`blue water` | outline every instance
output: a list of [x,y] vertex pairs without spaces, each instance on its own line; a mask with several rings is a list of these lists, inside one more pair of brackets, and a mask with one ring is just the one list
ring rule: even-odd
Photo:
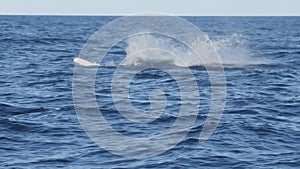
[[[73,58],[78,56],[81,49],[90,36],[102,26],[117,17],[7,16],[0,16],[0,147],[0,168],[54,168],[58,167],[75,168],[298,168],[300,164],[300,34],[300,17],[184,17],[189,21],[196,25],[212,39],[226,39],[238,36],[236,43],[246,49],[254,60],[267,60],[267,64],[255,64],[247,66],[231,66],[225,68],[227,91],[226,105],[222,119],[212,137],[204,143],[199,143],[198,138],[209,107],[209,84],[207,74],[203,68],[199,67],[191,68],[194,74],[198,74],[197,82],[205,88],[200,88],[201,102],[201,108],[194,126],[186,137],[180,143],[170,150],[160,155],[140,160],[124,158],[110,153],[96,144],[88,137],[79,123],[74,109],[72,97],[72,79],[74,67]],[[172,124],[176,118],[180,106],[177,86],[172,77],[165,73],[157,70],[146,70],[137,75],[130,90],[133,105],[139,110],[143,110],[149,107],[149,103],[141,101],[146,99],[144,90],[150,90],[158,86],[169,94],[167,99],[173,101],[166,108],[166,114],[145,126],[128,122],[122,117],[117,115],[109,94],[111,73],[115,70],[110,67],[104,67],[97,73],[96,82],[96,94],[99,107],[111,125],[118,131],[133,137],[142,137],[154,135],[162,132]],[[123,45],[115,47],[109,55],[116,57],[125,56]]]

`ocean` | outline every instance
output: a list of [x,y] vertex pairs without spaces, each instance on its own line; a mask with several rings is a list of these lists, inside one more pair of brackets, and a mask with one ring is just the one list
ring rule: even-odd
[[[208,17],[190,16],[180,17],[195,25],[203,32],[224,63],[224,71],[226,79],[226,99],[223,113],[212,135],[205,142],[199,142],[199,137],[211,105],[211,83],[206,68],[191,61],[187,67],[194,76],[199,89],[188,93],[187,98],[198,92],[200,105],[183,103],[179,84],[168,71],[172,72],[186,83],[192,84],[177,65],[168,65],[165,72],[155,68],[143,69],[133,76],[128,88],[129,94],[114,101],[111,94],[113,75],[118,65],[125,58],[127,53],[141,46],[145,47],[155,44],[161,47],[162,41],[157,42],[154,35],[140,36],[134,40],[125,40],[112,47],[95,72],[95,99],[99,109],[109,125],[117,132],[132,138],[147,138],[166,132],[178,119],[181,106],[190,104],[183,111],[196,111],[197,115],[185,117],[188,122],[190,117],[195,119],[182,139],[168,149],[155,155],[143,158],[130,158],[133,156],[121,156],[100,145],[86,133],[74,104],[74,75],[76,64],[72,60],[79,56],[82,49],[93,33],[103,26],[120,17],[114,16],[0,16],[0,164],[0,168],[171,168],[299,168],[300,164],[300,27],[300,17]],[[123,99],[128,99],[136,111],[146,111],[151,108],[150,102],[162,97],[166,100],[163,113],[146,118],[147,122],[130,121],[118,113],[120,109],[125,110],[127,104]],[[136,72],[132,65],[150,66],[160,63],[166,64],[167,60],[161,60],[162,54],[151,58],[151,62],[144,62],[145,58],[123,61],[127,65],[122,72],[127,73]],[[123,153],[134,149],[129,142],[112,138],[108,132],[106,142],[119,146]],[[167,140],[161,139],[148,146],[166,144]],[[188,52],[171,51],[183,55]],[[119,78],[119,83],[123,82],[124,77]],[[116,107],[119,102],[124,103]]]

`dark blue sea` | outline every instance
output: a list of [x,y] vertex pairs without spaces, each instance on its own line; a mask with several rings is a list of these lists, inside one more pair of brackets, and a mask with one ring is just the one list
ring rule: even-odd
[[[151,157],[134,159],[117,155],[96,144],[87,134],[80,124],[73,104],[72,83],[75,64],[72,59],[79,56],[81,50],[92,34],[106,24],[119,17],[99,16],[0,16],[0,168],[134,168],[138,169],[145,168],[300,168],[300,17],[182,17],[197,26],[213,43],[216,48],[221,48],[219,55],[227,62],[224,68],[226,80],[226,101],[223,114],[213,135],[204,142],[199,142],[199,135],[205,121],[210,105],[210,86],[207,72],[202,66],[190,66],[191,70],[195,75],[199,90],[201,104],[196,120],[187,134],[181,141],[169,150]],[[96,74],[95,94],[98,105],[107,122],[118,132],[131,137],[148,137],[163,132],[175,122],[181,105],[178,84],[168,73],[155,69],[147,69],[137,74],[131,83],[129,97],[136,110],[143,111],[150,107],[147,90],[158,89],[165,91],[167,100],[165,112],[152,122],[145,124],[130,122],[118,114],[110,93],[112,76],[116,66],[101,66]],[[107,58],[124,58],[128,44],[121,42],[110,50]],[[112,139],[109,142],[122,144],[125,152],[130,143]]]

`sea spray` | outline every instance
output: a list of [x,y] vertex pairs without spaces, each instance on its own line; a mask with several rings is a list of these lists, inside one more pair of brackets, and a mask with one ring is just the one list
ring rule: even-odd
[[[249,65],[269,64],[267,60],[253,56],[250,51],[246,40],[239,34],[234,34],[227,38],[211,39],[207,36],[199,37],[190,47],[173,38],[158,34],[150,33],[143,33],[126,39],[127,46],[122,50],[126,50],[126,56],[119,66],[128,67],[146,67],[150,65],[163,66],[185,67],[200,66],[204,65],[203,61],[204,59],[207,66],[212,66],[216,63],[212,56],[217,52],[224,67],[241,67]],[[99,66],[99,64],[90,62],[80,58],[75,58],[73,61],[83,66]],[[114,61],[110,60],[102,66],[116,66]],[[192,49],[200,51],[198,56]],[[165,55],[165,54],[167,50],[171,54]]]
[[[250,65],[267,64],[268,61],[256,57],[252,55],[248,47],[246,40],[242,36],[238,34],[234,34],[228,38],[218,39],[210,39],[206,36],[197,39],[191,46],[187,46],[180,42],[175,39],[161,35],[153,34],[142,34],[137,36],[129,38],[127,41],[128,45],[126,49],[127,56],[124,60],[122,64],[124,66],[141,66],[149,64],[166,64],[176,66],[189,66],[187,67],[196,66],[203,66],[203,59],[209,67],[209,65],[214,65],[215,63],[211,56],[217,52],[221,60],[221,62],[224,66],[237,67]],[[170,58],[171,55],[166,56],[162,55],[152,55],[151,52],[141,52],[140,55],[132,54],[138,51],[144,50],[151,48],[159,49],[168,51],[177,57]],[[191,48],[201,51],[198,57],[195,53]],[[185,64],[180,64],[183,62]]]

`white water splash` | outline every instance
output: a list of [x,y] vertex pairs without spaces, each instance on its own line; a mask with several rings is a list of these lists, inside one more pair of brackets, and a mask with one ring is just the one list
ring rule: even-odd
[[[249,65],[269,64],[267,60],[255,57],[250,52],[246,42],[240,34],[233,34],[230,38],[210,40],[207,36],[199,38],[189,47],[175,40],[165,36],[153,34],[141,34],[127,39],[126,57],[120,64],[120,66],[129,67],[146,67],[155,65],[156,66],[170,66],[183,67],[200,66],[204,65],[200,58],[190,49],[197,49],[197,51],[201,51],[200,57],[203,57],[207,65],[214,65],[215,60],[211,56],[217,52],[221,60],[221,63],[226,67],[241,67]],[[87,67],[100,66],[98,63],[92,62],[79,58],[75,58],[74,62]],[[117,66],[112,60],[102,65],[108,67],[113,66]],[[167,50],[170,54],[166,55]],[[157,49],[161,50],[160,53]],[[156,49],[155,51],[150,49]]]
[[223,39],[211,40],[211,42],[214,47],[219,55],[223,65],[232,66],[242,66],[253,65],[268,64],[268,60],[260,58],[253,56],[253,55],[250,51],[247,45],[247,41],[239,34],[233,34],[231,37]]
[[[181,44],[175,40],[170,39],[163,36],[157,36],[149,34],[143,34],[138,36],[132,37],[128,39],[128,46],[126,49],[127,56],[122,63],[123,66],[145,66],[151,64],[163,64],[168,66],[172,65],[181,67],[192,66],[199,66],[203,65],[201,59],[189,48]],[[206,65],[214,65],[215,60],[211,58],[215,51],[219,54],[221,61],[224,66],[242,66],[251,65],[266,64],[266,61],[258,58],[253,57],[248,49],[245,41],[240,35],[234,34],[230,38],[224,39],[210,40],[207,36],[200,38],[194,42],[191,48],[196,49],[201,52],[200,57],[205,57]],[[167,51],[179,57],[172,57],[172,55],[157,55],[157,50],[154,55],[149,51],[139,53],[139,55],[135,54],[136,52],[145,50],[150,48],[161,49],[163,54],[165,49]]]

